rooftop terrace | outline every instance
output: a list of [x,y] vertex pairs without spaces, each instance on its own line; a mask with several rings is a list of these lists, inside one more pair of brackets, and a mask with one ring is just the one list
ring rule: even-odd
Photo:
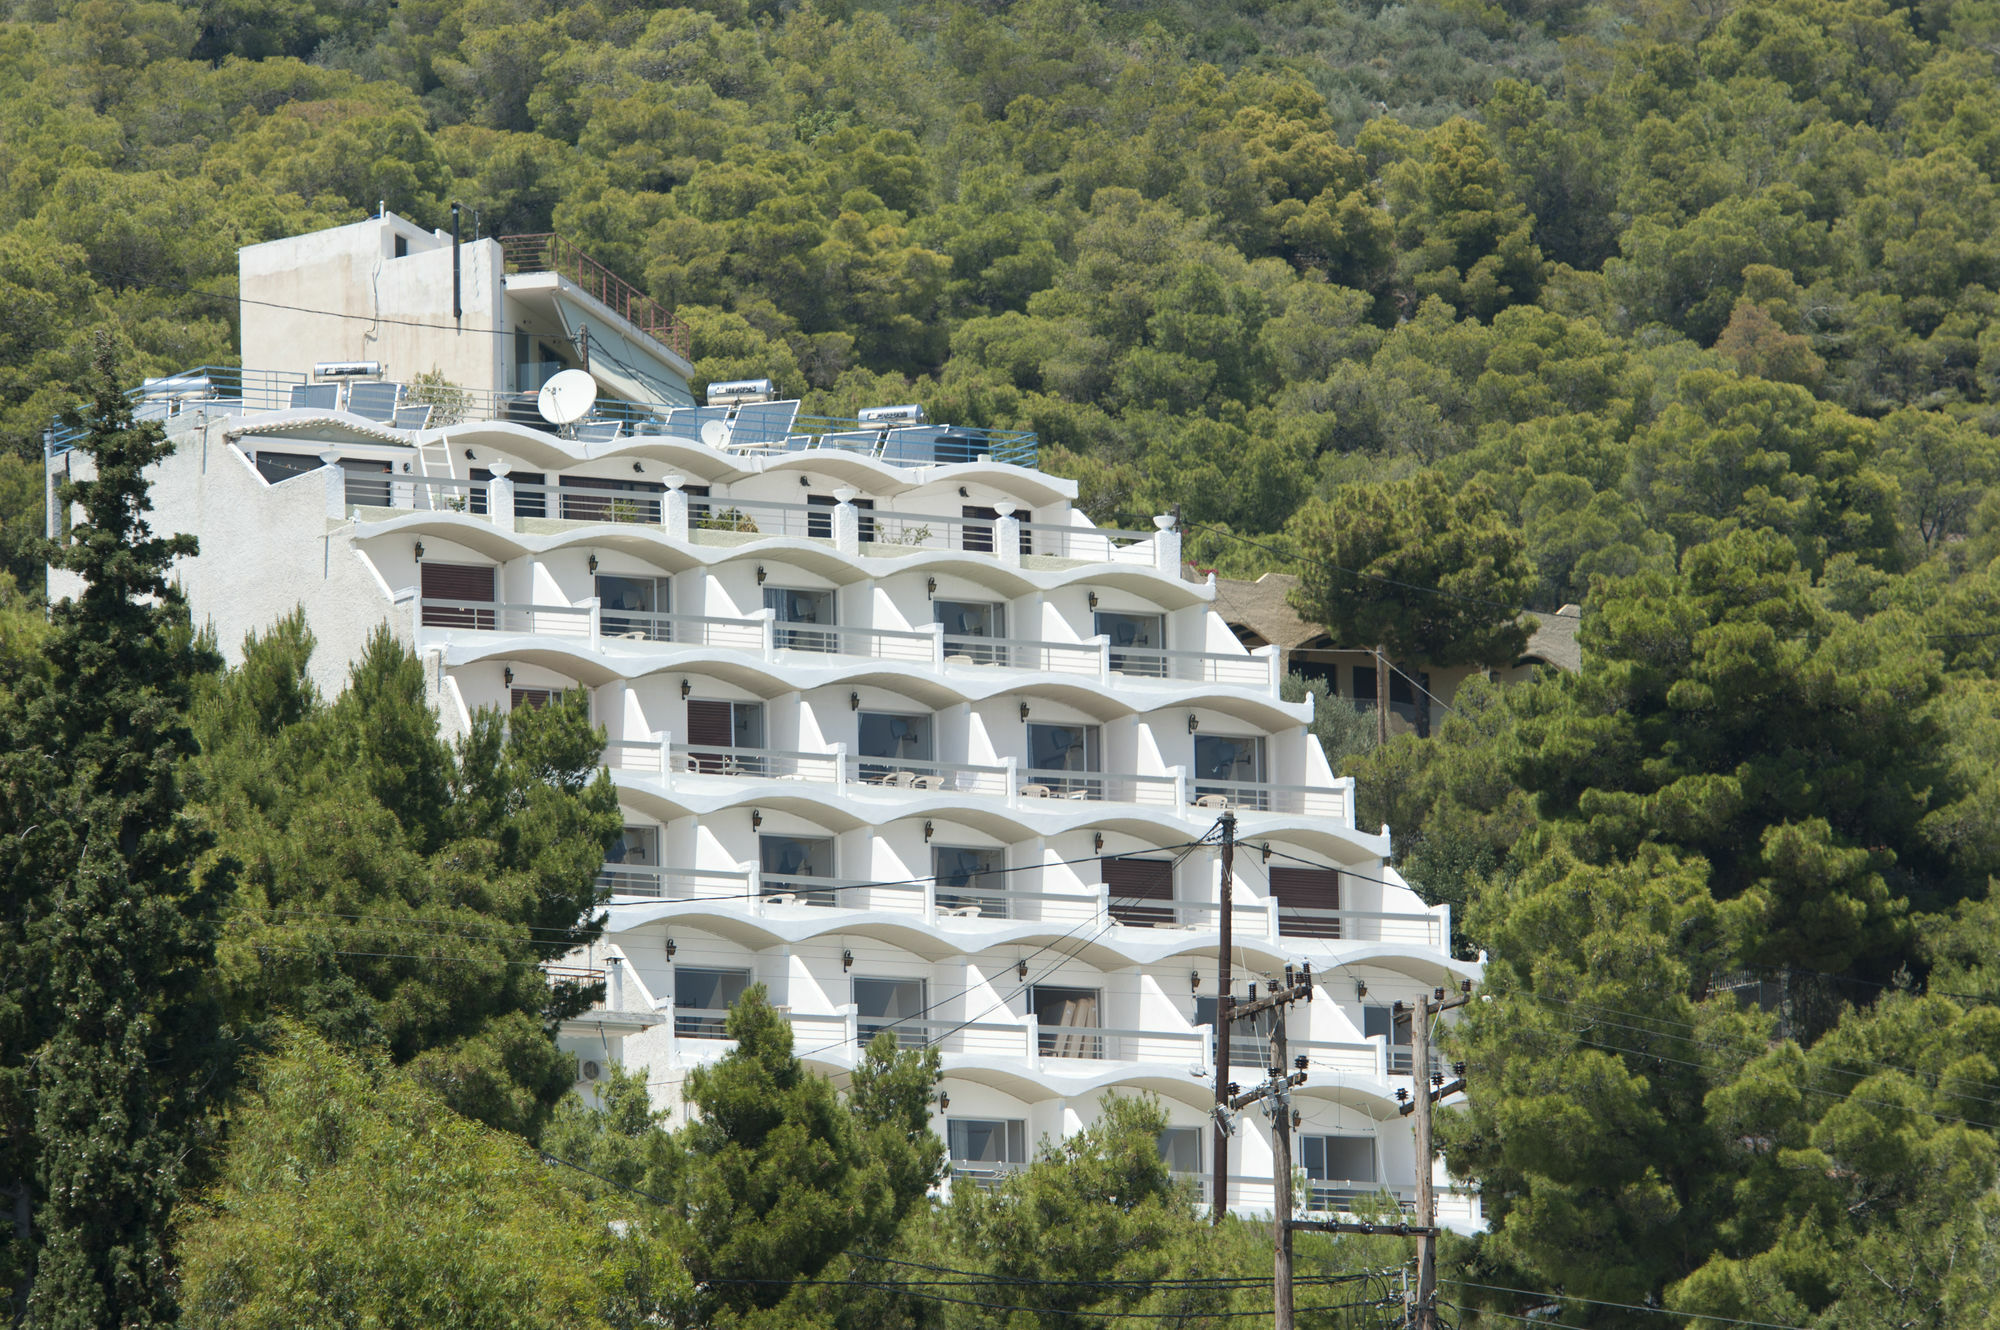
[[[317,383],[304,371],[247,371],[237,367],[205,366],[146,381],[124,393],[138,419],[169,424],[198,415],[211,421],[271,412],[324,411],[331,422],[379,427],[385,440],[419,442],[418,435],[464,424],[502,422],[597,444],[627,437],[674,437],[698,441],[719,450],[748,456],[829,450],[905,465],[991,461],[1038,470],[1038,440],[1032,432],[801,416],[797,400],[698,407],[600,398],[588,417],[560,429],[541,418],[534,393],[489,393],[436,384],[399,384],[370,379]],[[57,419],[46,436],[53,453],[68,451],[83,434],[82,425]]]

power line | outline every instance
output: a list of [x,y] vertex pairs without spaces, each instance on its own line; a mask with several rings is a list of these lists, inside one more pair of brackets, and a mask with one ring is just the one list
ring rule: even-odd
[[1637,1304],[1629,1304],[1560,1293],[1489,1285],[1468,1281],[1447,1279],[1441,1281],[1456,1286],[1578,1303],[1616,1309],[1715,1322],[1721,1324],[1754,1327],[1758,1330],[1810,1330],[1806,1327]]

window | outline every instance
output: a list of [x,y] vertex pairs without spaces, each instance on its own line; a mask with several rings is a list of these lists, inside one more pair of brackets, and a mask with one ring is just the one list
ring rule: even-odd
[[1389,1042],[1389,1070],[1391,1074],[1409,1075],[1412,1067],[1412,1011],[1408,1006],[1396,1011],[1387,1006],[1371,1005],[1363,1008],[1365,1038],[1386,1037]]
[[1378,690],[1377,669],[1372,665],[1357,665],[1352,668],[1352,701],[1357,710],[1370,713],[1376,708],[1378,700]]
[[1356,1200],[1372,1195],[1376,1190],[1377,1175],[1374,1138],[1332,1135],[1307,1135],[1299,1138],[1299,1161],[1308,1178],[1309,1209],[1326,1211],[1350,1209]]
[[991,507],[964,505],[960,512],[966,523],[962,528],[961,547],[968,552],[992,553],[994,549],[994,525],[998,519],[998,511]]
[[317,470],[324,465],[318,456],[260,451],[256,455],[255,464],[260,476],[269,483],[276,484],[290,478]]
[[839,904],[838,893],[831,885],[834,865],[834,843],[831,838],[767,834],[759,837],[762,895],[790,894],[797,897],[800,903],[831,907]]
[[1341,938],[1341,921],[1330,914],[1339,910],[1339,875],[1337,870],[1273,866],[1269,870],[1271,894],[1279,903],[1279,932],[1287,937]]
[[542,709],[559,703],[566,693],[566,689],[543,687],[515,687],[510,690],[510,711],[517,711],[526,708]]
[[601,629],[604,636],[634,640],[671,641],[669,628],[662,616],[668,612],[671,584],[663,578],[600,574],[595,576],[595,591],[601,606]]
[[824,625],[831,628],[835,621],[833,592],[766,586],[764,590],[764,605],[775,612],[778,627],[775,634],[776,647],[807,651],[832,652],[838,650],[838,634],[831,632],[782,625]]
[[933,718],[929,715],[909,715],[861,711],[858,717],[858,756],[863,759],[873,758],[888,759],[881,762],[862,761],[859,768],[861,780],[874,783],[884,783],[908,774],[903,763],[926,763],[932,760]]
[[675,966],[675,1032],[679,1037],[715,1039],[726,1038],[725,1019],[728,1010],[742,995],[749,985],[749,971]]
[[[1269,1069],[1271,1064],[1270,1036],[1275,1020],[1275,1013],[1267,1010],[1248,1020],[1234,1021],[1230,1039],[1229,1060],[1232,1067]],[[1212,997],[1197,997],[1195,1025],[1212,1027],[1216,1024],[1217,1000]],[[1249,1000],[1239,996],[1238,1002]]]
[[660,861],[658,849],[658,828],[627,825],[606,850],[603,882],[615,894],[658,896],[662,894],[661,878],[657,871]]
[[[1123,673],[1166,678],[1166,659],[1162,656],[1147,653],[1164,650],[1164,617],[1159,615],[1099,611],[1094,614],[1094,633],[1109,638],[1111,670]],[[1139,648],[1139,653],[1120,654],[1119,648]]]
[[997,892],[1006,890],[1004,852],[997,848],[963,847],[934,845],[932,849],[933,873],[937,888],[937,905],[940,910],[971,911],[985,918],[1008,918],[1008,903],[1004,896],[981,894],[979,888],[987,888]]
[[1255,788],[1265,780],[1265,739],[1260,736],[1219,736],[1198,734],[1194,737],[1193,792],[1195,799],[1216,795],[1235,805],[1261,809],[1269,804],[1269,791]]
[[1030,991],[1029,1006],[1039,1025],[1038,1039],[1041,1055],[1054,1057],[1100,1059],[1108,1055],[1100,1027],[1101,995],[1099,990],[1036,984]]
[[736,775],[763,775],[767,767],[759,751],[764,746],[763,703],[691,699],[687,704],[689,757],[688,770],[713,774]]
[[934,600],[933,611],[944,633],[944,650],[949,661],[968,663],[1006,665],[1006,647],[992,643],[990,639],[1005,638],[1005,603],[964,602],[945,600]]
[[1065,777],[1055,773],[1070,772],[1094,773],[1100,771],[1099,726],[1076,724],[1028,724],[1027,729],[1031,781],[1056,796],[1082,798],[1102,796],[1102,782]]
[[919,1049],[926,1045],[928,1031],[922,1022],[926,1014],[926,983],[920,979],[857,978],[852,981],[853,997],[857,1011],[857,1042],[864,1049],[881,1030],[893,1027],[898,1048]]
[[1159,1133],[1158,1144],[1160,1155],[1172,1174],[1183,1176],[1203,1174],[1206,1170],[1202,1147],[1202,1133],[1199,1127],[1170,1127]]
[[660,524],[664,483],[595,477],[564,476],[560,480],[561,517],[568,520],[626,522]]
[[399,235],[394,236],[392,258],[399,258],[407,257],[409,251],[408,247],[409,243],[407,236]]
[[990,1185],[1006,1172],[1017,1170],[1027,1164],[1025,1120],[987,1120],[954,1118],[947,1120],[947,1143],[955,1175],[966,1177],[980,1185]]
[[1105,857],[1101,862],[1102,881],[1106,885],[1111,916],[1116,922],[1139,927],[1171,926],[1175,921],[1173,906],[1134,904],[1138,901],[1172,901],[1174,896],[1173,861],[1166,859]]
[[1390,676],[1390,707],[1393,714],[1403,719],[1413,727],[1419,737],[1428,737],[1430,728],[1429,677],[1428,672],[1416,672],[1414,680],[1399,669],[1394,669]]
[[495,611],[490,607],[495,599],[495,568],[491,565],[467,565],[427,562],[420,566],[421,623],[427,627],[492,629],[496,627]]

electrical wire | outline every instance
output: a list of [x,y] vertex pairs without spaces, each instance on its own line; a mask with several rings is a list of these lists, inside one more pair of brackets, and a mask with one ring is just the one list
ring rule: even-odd
[[1635,1304],[1631,1304],[1538,1290],[1529,1290],[1442,1278],[1438,1282],[1458,1287],[1544,1298],[1560,1302],[1570,1302],[1623,1310],[1701,1320],[1730,1325],[1753,1327],[1757,1330],[1811,1330],[1807,1327]]

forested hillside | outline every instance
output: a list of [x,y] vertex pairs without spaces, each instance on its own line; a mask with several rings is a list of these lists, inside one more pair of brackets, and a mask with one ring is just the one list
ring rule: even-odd
[[[50,415],[92,393],[92,333],[125,380],[234,357],[237,246],[358,218],[384,204],[429,226],[466,203],[484,234],[557,230],[670,305],[693,329],[697,380],[768,375],[822,413],[922,400],[936,420],[1032,429],[1096,518],[1126,526],[1179,504],[1191,558],[1225,573],[1300,572],[1327,618],[1393,582],[1410,616],[1428,595],[1513,612],[1580,605],[1583,672],[1506,692],[1467,685],[1434,739],[1403,738],[1348,758],[1365,820],[1395,830],[1404,872],[1489,954],[1489,1000],[1452,1037],[1470,1107],[1446,1116],[1451,1166],[1482,1184],[1492,1232],[1447,1251],[1458,1323],[1509,1325],[1558,1296],[1555,1321],[1584,1326],[1960,1327],[2000,1322],[2000,4],[1993,0],[13,0],[0,33],[0,722],[8,751],[4,836],[19,902],[55,891],[49,801],[110,799],[73,765],[52,711],[77,623],[39,624],[40,434]],[[314,1169],[283,1175],[279,1158],[316,1074],[328,1087],[392,1077],[393,1102],[356,1130],[399,1141],[447,1103],[492,1127],[563,1142],[614,1191],[549,1201],[538,1177],[521,1199],[599,1225],[607,1197],[658,1201],[659,1240],[716,1278],[792,1279],[792,1255],[719,1250],[698,1215],[746,1204],[772,1124],[657,1132],[631,1098],[598,1118],[556,1108],[531,962],[589,933],[576,924],[610,796],[580,714],[454,750],[425,719],[411,661],[383,642],[340,700],[301,683],[311,642],[280,624],[221,676],[200,641],[141,625],[163,655],[143,687],[179,719],[147,760],[183,762],[187,809],[155,791],[214,935],[159,942],[214,964],[214,1004],[175,1055],[192,1066],[227,1031],[261,1090],[214,1072],[211,1101],[247,1115],[242,1157],[185,1121],[194,1178],[217,1187],[191,1231],[205,1308],[263,1294],[242,1280],[252,1223],[297,1223]],[[1185,1200],[1135,1160],[1144,1122],[1051,1170],[935,1217],[916,1199],[936,1162],[899,1136],[917,1090],[902,1081],[838,1118],[804,1088],[788,1111],[812,1119],[841,1170],[881,1168],[880,1195],[832,1174],[852,1224],[901,1258],[1056,1280],[1203,1268]],[[624,1267],[575,1237],[635,1319],[663,1298],[686,1324],[981,1324],[973,1312],[853,1287],[818,1307]],[[29,1055],[50,1033],[43,996],[0,998],[0,1165],[33,1167]],[[359,931],[425,923],[478,950],[480,983],[366,954]],[[0,918],[0,973],[27,973],[59,936],[38,903]],[[1071,1224],[1111,1226],[1119,1265],[1100,1251],[1054,1257],[1029,1240]],[[366,1160],[328,1146],[315,1169],[365,1178]],[[731,1074],[796,1078],[787,1048]],[[324,1042],[356,1054],[332,1070],[300,1071]],[[1473,657],[1473,624],[1426,650]],[[512,1168],[485,1138],[446,1146]],[[1105,1324],[1077,1306],[1034,1324]]]

